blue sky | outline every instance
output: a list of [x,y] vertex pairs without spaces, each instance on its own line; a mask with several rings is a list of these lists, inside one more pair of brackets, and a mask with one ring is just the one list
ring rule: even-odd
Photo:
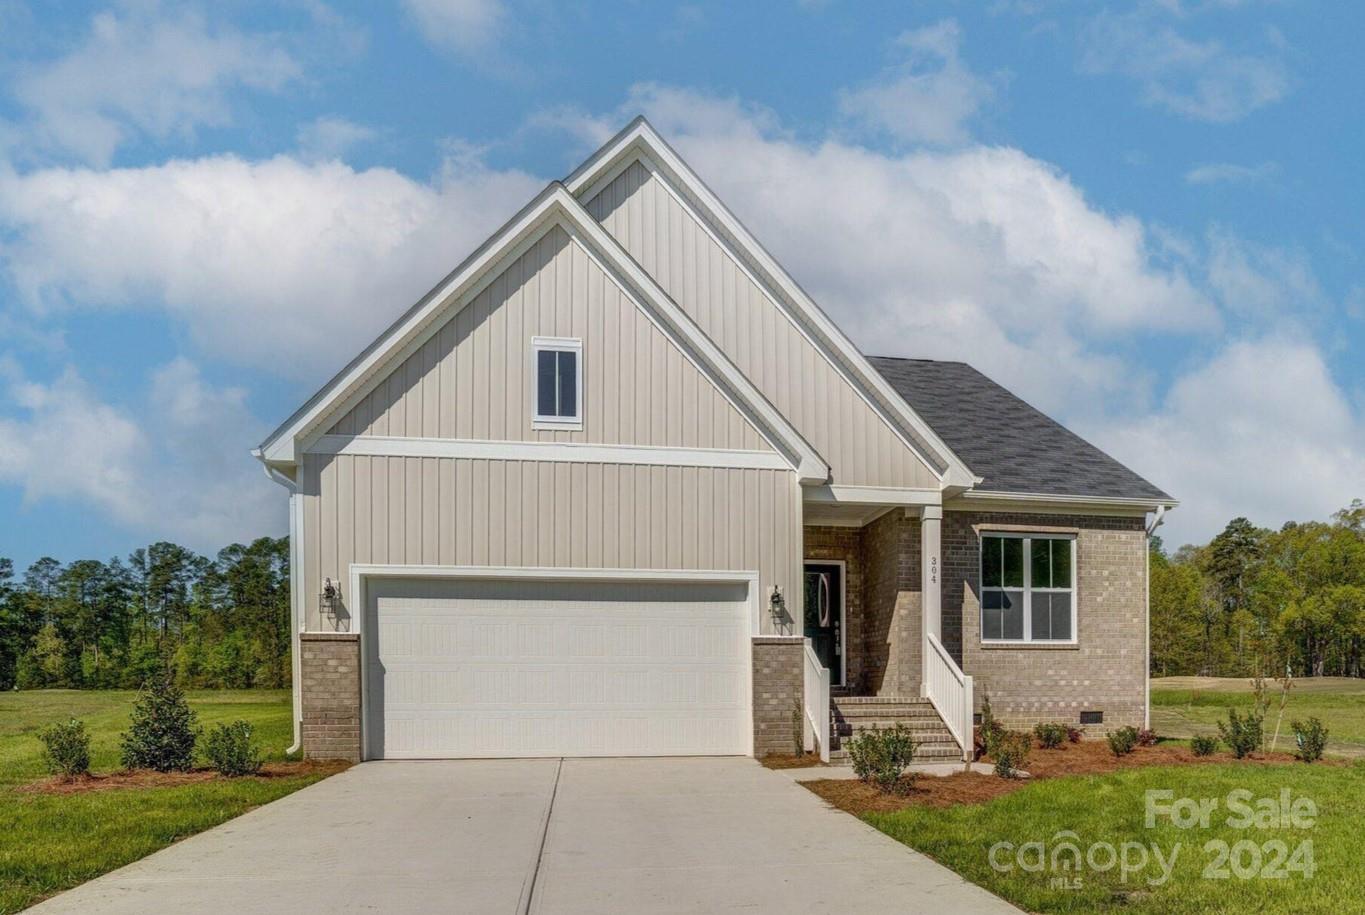
[[1365,20],[1357,4],[1219,0],[1101,5],[1000,0],[981,4],[610,4],[453,0],[199,4],[0,2],[0,557],[106,557],[164,537],[210,552],[231,540],[284,531],[284,493],[267,481],[247,451],[347,359],[545,183],[565,173],[632,116],[643,111],[867,353],[966,359],[1181,498],[1166,539],[1202,541],[1238,513],[1266,525],[1323,516],[1365,494],[1365,276],[1364,85],[1355,44]]

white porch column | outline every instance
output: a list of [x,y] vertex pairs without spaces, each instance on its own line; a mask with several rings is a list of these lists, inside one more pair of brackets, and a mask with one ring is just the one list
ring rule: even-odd
[[928,641],[929,633],[942,642],[941,597],[941,559],[940,555],[942,510],[941,506],[924,506],[921,511],[922,605],[921,691],[923,697],[928,695],[928,660],[931,650]]

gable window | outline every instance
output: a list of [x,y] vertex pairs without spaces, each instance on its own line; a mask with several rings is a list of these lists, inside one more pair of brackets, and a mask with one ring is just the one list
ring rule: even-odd
[[1074,643],[1076,639],[1075,563],[1075,537],[1066,535],[991,533],[981,536],[981,637],[983,642],[1009,642]]
[[532,337],[534,383],[534,428],[582,429],[581,399],[581,364],[582,342],[578,339],[564,338]]

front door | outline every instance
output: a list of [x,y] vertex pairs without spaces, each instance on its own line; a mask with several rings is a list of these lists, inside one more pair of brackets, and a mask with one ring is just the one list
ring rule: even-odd
[[836,563],[809,562],[804,565],[804,633],[811,641],[813,650],[823,665],[830,670],[831,684],[837,686],[844,685],[844,620],[843,565]]

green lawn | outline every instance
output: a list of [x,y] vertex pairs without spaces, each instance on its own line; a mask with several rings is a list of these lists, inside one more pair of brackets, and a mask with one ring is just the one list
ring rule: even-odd
[[[0,693],[0,913],[14,912],[41,899],[144,856],[175,841],[218,824],[318,780],[322,775],[304,774],[270,778],[222,779],[174,787],[118,789],[71,795],[48,795],[16,792],[14,787],[45,777],[39,731],[47,724],[74,716],[84,720],[92,737],[92,771],[105,772],[119,769],[119,733],[126,728],[134,692],[37,691]],[[191,691],[189,701],[204,726],[240,718],[251,721],[257,741],[269,760],[280,760],[292,739],[289,691]]]
[[[1133,769],[1099,776],[1078,776],[1040,780],[990,802],[942,809],[915,806],[895,813],[866,815],[870,823],[900,841],[927,854],[964,876],[1031,912],[1062,913],[1118,912],[1169,915],[1235,912],[1294,913],[1359,911],[1365,884],[1365,766],[1262,765],[1251,763]],[[1049,857],[1067,829],[1083,851],[1102,841],[1120,850],[1129,841],[1148,849],[1148,866],[1123,878],[1119,866],[1109,870],[1083,869],[1080,887],[1053,886],[1051,881],[1063,871],[1022,871],[1010,850],[997,851],[997,861],[1016,864],[1008,874],[993,869],[988,854],[994,842],[1043,843]],[[1291,852],[1306,840],[1311,841],[1315,872],[1308,880],[1295,871],[1275,880],[1268,876],[1213,878],[1203,873],[1214,857],[1205,842],[1253,842],[1258,852],[1245,849],[1236,863],[1246,874],[1257,853],[1268,864],[1272,852],[1260,850],[1271,840],[1283,841]],[[1227,794],[1235,789],[1249,789],[1256,798],[1278,798],[1283,788],[1315,801],[1319,815],[1311,828],[1238,829],[1228,824]],[[1219,798],[1208,828],[1178,829],[1165,817],[1149,830],[1144,823],[1146,790],[1168,789],[1178,798]],[[1176,854],[1169,881],[1152,886],[1145,880],[1161,872],[1150,850],[1154,842],[1166,857]],[[1102,867],[1108,862],[1105,852],[1097,850],[1094,861]],[[1137,863],[1139,853],[1130,850],[1130,861]]]
[[[1162,736],[1185,738],[1198,734],[1217,734],[1217,721],[1226,719],[1228,707],[1251,708],[1252,698],[1249,681],[1242,678],[1173,677],[1151,680],[1152,726]],[[1285,713],[1277,746],[1281,751],[1294,752],[1294,743],[1290,723],[1293,719],[1320,718],[1329,729],[1329,752],[1355,757],[1365,757],[1365,680],[1348,678],[1315,678],[1295,681]],[[1272,686],[1276,695],[1266,722],[1267,735],[1273,732],[1278,711],[1278,689]]]

